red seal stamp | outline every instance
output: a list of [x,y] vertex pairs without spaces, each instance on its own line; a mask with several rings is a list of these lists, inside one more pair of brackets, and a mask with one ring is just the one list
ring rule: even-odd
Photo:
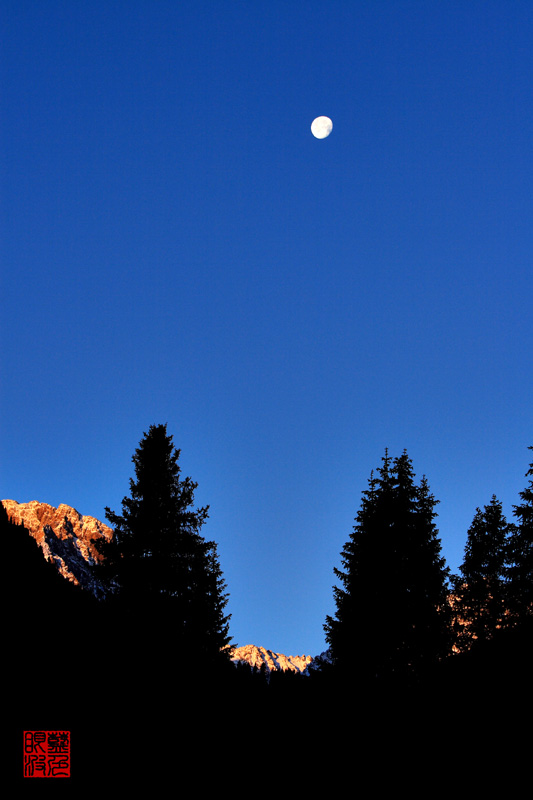
[[70,778],[70,731],[56,731],[24,731],[23,751],[24,755],[24,777],[59,778]]

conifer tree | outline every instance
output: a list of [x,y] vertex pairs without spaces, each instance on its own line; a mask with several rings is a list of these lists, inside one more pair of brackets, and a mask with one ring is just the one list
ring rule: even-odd
[[460,650],[468,648],[474,640],[486,641],[492,638],[496,630],[503,625],[506,612],[506,566],[508,539],[513,531],[513,526],[507,522],[502,510],[502,503],[493,495],[489,504],[484,506],[484,510],[477,508],[471,525],[468,531],[463,563],[460,568],[460,576],[454,576],[454,611],[456,615],[457,646]]
[[[513,506],[513,512],[518,521],[509,539],[508,556],[509,565],[507,570],[508,584],[508,604],[512,623],[519,622],[533,618],[533,461],[525,477],[530,477],[529,484],[524,491],[520,493],[521,504]],[[528,449],[533,450],[533,445]]]
[[358,512],[352,534],[341,552],[342,570],[335,568],[334,572],[342,586],[334,586],[334,598],[337,607],[335,617],[328,616],[324,628],[334,663],[341,671],[346,670],[365,678],[384,676],[416,677],[425,674],[449,649],[449,619],[446,582],[448,571],[440,554],[441,547],[434,521],[436,500],[430,493],[427,481],[424,477],[419,486],[415,485],[411,461],[406,453],[392,461],[387,450],[376,476],[372,473]]
[[200,531],[208,516],[208,506],[194,509],[194,494],[197,484],[188,477],[181,479],[179,462],[180,451],[174,447],[165,425],[152,425],[141,441],[132,459],[135,467],[135,480],[130,478],[130,496],[123,499],[121,516],[106,507],[106,517],[114,527],[114,540],[104,550],[106,570],[111,583],[116,587],[116,601],[121,611],[130,614],[137,624],[143,621],[153,633],[154,628],[169,641],[195,652],[215,655],[229,643],[229,617],[224,614],[228,596],[218,560],[216,543],[202,538]]

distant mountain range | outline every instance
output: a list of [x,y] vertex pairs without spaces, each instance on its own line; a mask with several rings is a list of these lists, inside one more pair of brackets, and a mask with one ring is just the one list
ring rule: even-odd
[[[104,597],[106,589],[95,577],[93,567],[102,558],[94,544],[102,538],[112,540],[113,529],[93,517],[81,515],[77,510],[63,503],[56,508],[48,504],[35,501],[20,503],[7,499],[2,502],[11,521],[25,527],[41,547],[44,557],[55,564],[59,572],[68,580],[90,591],[97,597]],[[233,648],[232,659],[235,663],[248,663],[251,669],[264,669],[267,675],[272,671],[287,671],[307,675],[327,659],[327,652],[317,656],[303,655],[287,656],[253,644]]]
[[234,662],[248,663],[252,667],[260,670],[263,666],[267,674],[273,671],[289,671],[305,675],[309,675],[312,670],[317,668],[321,663],[328,660],[328,654],[326,652],[314,657],[307,655],[286,656],[272,651],[262,647],[258,647],[254,645],[248,645],[234,648],[232,658]]

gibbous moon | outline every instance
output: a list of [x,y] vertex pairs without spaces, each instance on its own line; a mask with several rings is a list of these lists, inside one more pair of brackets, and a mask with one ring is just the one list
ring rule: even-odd
[[333,125],[331,119],[326,116],[319,116],[312,121],[311,127],[311,131],[314,137],[320,139],[326,138],[331,133]]

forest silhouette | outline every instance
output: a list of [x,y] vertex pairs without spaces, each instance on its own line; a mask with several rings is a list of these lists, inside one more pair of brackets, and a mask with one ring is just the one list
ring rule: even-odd
[[10,521],[2,505],[0,511],[4,551],[11,564],[14,580],[5,605],[12,672],[8,681],[17,698],[17,718],[26,729],[73,728],[90,751],[95,731],[113,728],[113,763],[129,764],[132,730],[160,732],[144,743],[144,753],[171,755],[179,738],[180,753],[196,758],[205,738],[218,741],[217,754],[254,746],[245,738],[227,739],[228,720],[261,718],[264,738],[278,737],[280,727],[308,726],[307,734],[298,737],[299,745],[321,749],[357,741],[364,731],[367,741],[416,724],[420,741],[446,729],[451,707],[475,726],[509,708],[531,709],[531,646],[533,631],[533,462],[525,476],[530,479],[513,510],[514,523],[506,520],[495,494],[484,508],[477,508],[466,536],[465,553],[459,575],[451,575],[441,553],[434,499],[425,476],[417,485],[407,452],[393,459],[387,451],[363,494],[352,532],[341,553],[342,569],[334,567],[336,612],[324,624],[331,660],[306,675],[260,670],[231,662],[230,618],[225,612],[228,596],[214,543],[201,536],[209,508],[194,508],[194,480],[180,476],[179,455],[164,425],[151,425],[132,458],[136,470],[119,514],[108,508],[105,514],[116,531],[112,542],[101,546],[102,560],[91,568],[108,591],[100,598],[64,579],[25,528]]

